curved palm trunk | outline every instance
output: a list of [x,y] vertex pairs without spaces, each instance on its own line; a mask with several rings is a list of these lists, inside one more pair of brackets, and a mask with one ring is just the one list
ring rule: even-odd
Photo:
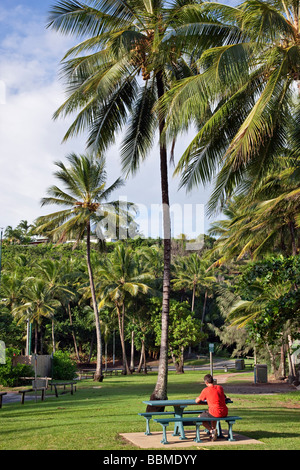
[[120,311],[120,307],[116,304],[116,308],[118,316],[118,320],[120,337],[122,352],[123,373],[125,375],[126,375],[131,373],[128,365],[126,354],[125,344],[124,333],[125,312],[125,306],[123,302],[122,309],[122,314]]
[[135,334],[134,330],[132,330],[131,335],[131,352],[130,365],[130,369],[133,373],[135,368],[134,361],[134,338]]
[[54,319],[52,316],[52,341],[53,353],[55,353],[56,352],[55,337]]
[[194,281],[193,285],[192,296],[192,301],[191,312],[194,312],[195,296],[196,287],[196,283]]
[[[167,154],[166,144],[165,140],[162,136],[165,124],[164,118],[160,116],[159,123],[160,149],[161,192],[162,194],[163,216],[164,238],[164,260],[163,283],[162,319],[161,332],[161,336],[160,355],[157,382],[153,393],[150,398],[152,400],[167,399],[168,362],[168,339],[169,317],[170,280],[171,248],[171,239],[170,216],[169,200],[168,177]],[[164,93],[163,75],[161,71],[156,74],[156,79],[158,98],[162,97]]]
[[[206,307],[208,292],[207,288],[205,291],[205,294],[203,306],[202,316],[200,330],[202,334],[204,321],[205,315]],[[201,349],[202,342],[203,341],[200,341],[199,346]]]
[[77,343],[74,330],[73,327],[72,315],[70,303],[69,301],[67,307],[68,312],[71,329],[71,332],[73,340],[74,348],[75,352],[78,362],[82,362],[80,361],[80,357],[79,355]]
[[96,299],[94,283],[93,274],[91,266],[90,255],[90,224],[88,221],[87,226],[87,262],[89,277],[93,308],[94,312],[97,342],[97,355],[96,372],[94,376],[94,381],[103,381],[102,366],[102,343],[101,336],[100,323],[97,303]]

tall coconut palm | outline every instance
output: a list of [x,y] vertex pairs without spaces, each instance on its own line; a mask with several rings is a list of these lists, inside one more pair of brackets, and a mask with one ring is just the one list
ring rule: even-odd
[[55,117],[77,113],[77,117],[66,133],[65,140],[86,128],[89,132],[87,145],[102,150],[114,142],[117,133],[127,124],[127,129],[122,146],[122,160],[123,170],[127,174],[136,172],[150,150],[158,130],[159,142],[159,157],[164,233],[164,257],[162,323],[159,370],[153,398],[167,398],[168,348],[168,331],[171,249],[167,143],[164,135],[165,125],[165,114],[159,105],[155,106],[174,80],[194,73],[190,65],[195,50],[189,53],[187,46],[187,35],[198,40],[199,32],[197,25],[198,19],[189,14],[189,6],[200,2],[200,0],[175,0],[169,3],[161,0],[87,0],[83,3],[73,0],[57,2],[50,13],[49,27],[65,34],[77,35],[82,41],[66,53],[64,60],[64,71],[69,94],[67,100],[56,112]]
[[[195,136],[183,155],[175,171],[182,175],[182,185],[190,189],[198,184],[210,182],[213,176],[217,175],[215,186],[208,208],[210,213],[223,205],[249,169],[256,175],[253,187],[265,173],[276,152],[288,139],[288,129],[290,121],[296,117],[295,99],[299,98],[300,78],[299,0],[247,0],[237,7],[211,2],[205,2],[194,7],[196,15],[211,14],[216,23],[210,27],[211,38],[216,38],[216,46],[204,51],[197,64],[201,70],[199,74],[181,81],[171,90],[164,103],[169,113],[167,121],[171,133],[176,133],[184,124],[185,128],[196,120],[198,128]],[[222,24],[222,34],[213,34],[213,30],[219,32]]]
[[[192,291],[191,310],[194,313],[195,299],[197,294],[199,295],[202,290],[204,290],[204,299],[202,308],[201,323],[201,331],[202,333],[205,316],[207,300],[209,292],[216,281],[216,278],[211,270],[209,273],[208,270],[210,264],[207,260],[201,259],[197,253],[194,253],[187,257],[181,257],[176,260],[174,264],[175,270],[175,277],[172,281],[175,289],[187,289]],[[191,353],[191,347],[188,352]]]
[[201,259],[197,253],[194,253],[187,257],[182,257],[177,259],[174,264],[175,270],[175,277],[172,281],[175,289],[180,289],[184,288],[192,291],[191,310],[194,313],[195,298],[197,293],[203,288],[205,289],[205,296],[202,319],[204,315],[206,299],[207,299],[207,290],[216,279],[212,272],[207,272],[209,266],[208,262]]
[[130,372],[126,356],[125,345],[125,324],[126,302],[129,298],[137,296],[140,293],[146,294],[149,289],[148,285],[142,282],[143,276],[138,272],[132,250],[126,247],[123,244],[115,248],[111,256],[106,258],[104,263],[96,270],[100,280],[98,287],[102,298],[99,304],[100,309],[108,302],[116,308],[118,319],[120,337],[122,350],[123,370],[123,374],[129,374]]
[[96,159],[90,155],[77,155],[73,153],[67,157],[69,168],[62,162],[55,163],[59,170],[53,174],[67,189],[61,189],[55,185],[48,189],[48,197],[42,198],[42,205],[56,205],[65,206],[63,210],[44,216],[39,217],[36,222],[36,230],[48,230],[56,239],[59,244],[68,239],[75,239],[75,245],[81,240],[86,239],[86,257],[95,321],[97,341],[97,360],[95,380],[101,380],[102,374],[102,347],[99,315],[95,291],[93,272],[91,262],[91,230],[103,220],[103,213],[115,212],[116,202],[106,203],[112,192],[122,185],[122,181],[118,179],[106,189],[106,181],[105,160],[102,156]]
[[27,282],[24,283],[22,291],[22,301],[12,309],[12,314],[21,321],[30,321],[35,323],[35,353],[37,353],[37,345],[38,327],[41,325],[43,318],[54,318],[56,308],[58,308],[60,304],[53,296],[54,292],[47,284],[44,280],[28,278]]
[[[42,277],[44,281],[52,292],[53,298],[57,299],[63,306],[66,299],[70,306],[70,300],[75,293],[67,286],[66,287],[64,278],[66,274],[66,264],[64,264],[62,260],[59,261],[50,259],[46,259],[37,264],[37,271],[38,275]],[[56,350],[54,327],[54,315],[52,318],[52,330],[53,350],[55,354]],[[74,334],[73,337],[74,340]]]

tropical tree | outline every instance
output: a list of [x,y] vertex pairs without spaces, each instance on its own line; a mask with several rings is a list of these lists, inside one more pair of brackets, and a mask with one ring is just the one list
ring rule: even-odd
[[22,296],[22,290],[24,283],[24,278],[18,274],[20,273],[16,272],[9,273],[5,272],[2,277],[1,282],[1,293],[2,303],[7,307],[11,309],[15,307],[21,302]]
[[201,259],[197,253],[194,253],[189,256],[177,258],[174,263],[175,273],[175,277],[172,282],[175,289],[187,289],[192,292],[191,307],[191,311],[194,312],[196,294],[199,294],[203,288],[205,289],[204,303],[202,311],[202,322],[204,317],[207,298],[208,290],[215,281],[216,283],[216,278],[211,271],[208,273],[209,263],[205,260]]
[[298,251],[300,194],[297,175],[298,168],[291,159],[280,157],[277,162],[261,180],[256,188],[252,189],[252,181],[245,181],[246,188],[228,202],[224,208],[225,219],[213,223],[209,231],[212,234],[219,236],[213,248],[208,252],[210,256],[219,256],[215,264],[221,264],[234,258],[238,260],[245,258],[256,259],[266,254],[272,254],[276,251],[286,256],[296,255]]
[[[67,263],[65,263],[61,260],[43,259],[37,266],[37,274],[42,277],[52,291],[53,298],[57,299],[63,307],[67,301],[68,307],[68,311],[71,327],[72,325],[72,320],[70,310],[70,301],[75,294],[73,289],[66,285],[66,275]],[[54,339],[54,318],[53,316],[52,321],[53,354],[56,352],[56,347]],[[74,333],[72,332],[75,348],[78,358],[78,355]]]
[[[38,328],[42,323],[43,318],[54,318],[56,310],[60,304],[57,300],[53,298],[53,291],[44,280],[30,278],[23,284],[22,295],[22,302],[12,309],[12,313],[19,321],[24,322],[30,321],[30,322],[35,324],[35,355],[37,352],[37,348]],[[52,340],[54,344],[54,332],[52,328]]]
[[76,118],[66,133],[65,140],[85,129],[89,130],[87,145],[101,151],[114,142],[116,135],[124,126],[128,124],[121,150],[123,171],[128,174],[136,172],[151,148],[158,129],[159,141],[159,156],[164,234],[163,309],[159,368],[157,381],[152,398],[167,398],[168,340],[168,327],[170,283],[171,244],[170,227],[167,142],[164,135],[165,125],[165,114],[158,102],[174,79],[193,74],[193,68],[189,65],[196,50],[192,46],[190,54],[187,47],[187,35],[191,35],[196,41],[199,35],[195,18],[190,13],[189,5],[199,2],[195,0],[175,0],[170,3],[160,0],[105,0],[80,2],[69,0],[57,3],[50,13],[49,26],[62,33],[76,35],[81,38],[81,42],[67,52],[64,59],[64,70],[69,93],[67,100],[55,113],[55,117],[66,116],[77,112]]
[[111,303],[115,308],[117,313],[120,338],[122,350],[123,370],[123,374],[129,374],[130,372],[126,356],[125,343],[125,324],[126,302],[128,302],[128,298],[134,297],[141,293],[146,294],[149,289],[148,285],[142,282],[144,276],[138,273],[134,257],[131,249],[121,244],[116,247],[110,257],[107,257],[97,270],[99,278],[99,283],[98,288],[102,299],[99,303],[99,308]]
[[[201,331],[201,321],[192,316],[187,302],[178,302],[172,299],[170,303],[170,327],[169,352],[175,367],[177,373],[184,373],[184,350],[189,344],[201,341],[205,336]],[[153,316],[152,321],[156,335],[157,344],[159,344],[161,331],[161,324],[159,320],[160,314],[158,309],[162,300],[154,297],[150,301],[150,309]]]
[[[281,370],[285,371],[285,350],[291,355],[291,346],[293,339],[299,335],[299,313],[300,299],[298,286],[299,276],[299,258],[294,256],[287,258],[281,256],[276,258],[273,257],[259,262],[251,263],[244,271],[237,284],[237,293],[241,296],[231,307],[228,317],[229,324],[241,327],[246,325],[254,338],[260,343],[260,347],[268,350],[275,371],[275,358],[271,347],[279,344],[281,352]],[[295,375],[290,361],[291,375]]]
[[55,163],[59,170],[53,174],[67,188],[64,190],[52,185],[48,190],[48,197],[42,198],[42,206],[50,204],[64,206],[63,210],[39,217],[36,222],[36,230],[47,230],[60,243],[68,239],[75,239],[75,247],[80,240],[86,239],[86,256],[93,307],[97,340],[97,359],[95,380],[102,380],[102,347],[99,314],[95,291],[93,272],[91,262],[91,232],[97,224],[101,224],[105,218],[103,214],[115,213],[116,202],[108,203],[106,202],[112,193],[124,183],[118,178],[112,185],[106,188],[105,158],[101,156],[96,159],[91,155],[77,155],[73,153],[67,157],[69,168],[62,162]]
[[[205,183],[212,181],[213,176],[217,175],[215,186],[208,207],[210,213],[223,205],[249,171],[255,176],[253,180],[253,189],[269,168],[277,153],[288,140],[288,131],[291,121],[299,122],[300,45],[299,38],[299,1],[289,0],[248,0],[235,7],[214,2],[207,2],[193,6],[194,13],[203,21],[202,39],[209,35],[217,44],[202,53],[197,63],[201,73],[178,82],[164,99],[164,108],[169,113],[166,125],[169,129],[170,136],[175,135],[183,126],[187,127],[196,121],[197,132],[179,162],[175,172],[182,175],[181,184],[190,189],[200,182]],[[215,20],[208,29],[204,29],[208,15]]]

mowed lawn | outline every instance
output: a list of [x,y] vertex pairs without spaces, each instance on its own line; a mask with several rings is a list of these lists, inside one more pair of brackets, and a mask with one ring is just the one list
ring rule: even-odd
[[[90,379],[78,381],[77,390],[73,396],[69,393],[55,397],[52,391],[47,391],[45,402],[26,401],[24,405],[18,403],[4,404],[0,412],[0,450],[138,450],[138,448],[124,441],[119,435],[120,433],[145,432],[145,419],[137,415],[147,407],[142,402],[149,399],[156,382],[156,373],[151,372],[147,375],[141,375],[106,377],[102,383],[97,383]],[[217,450],[300,450],[300,393],[296,391],[288,394],[254,395],[229,395],[234,404],[229,405],[231,415],[237,415],[243,418],[235,424],[233,431],[263,442],[263,444],[217,446]],[[191,399],[197,397],[203,387],[204,372],[188,371],[181,375],[171,372],[169,374],[168,399],[178,398]],[[162,427],[151,422],[151,430],[162,431]],[[206,449],[212,450],[213,446]]]

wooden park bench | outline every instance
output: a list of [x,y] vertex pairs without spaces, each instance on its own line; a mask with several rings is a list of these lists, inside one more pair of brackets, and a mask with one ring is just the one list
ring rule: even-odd
[[[146,365],[146,369],[150,371],[152,371],[152,366],[148,365]],[[140,370],[141,370],[142,373],[144,370],[144,366],[142,366]]]
[[183,426],[191,426],[194,425],[196,426],[196,438],[193,440],[198,443],[202,442],[200,438],[200,433],[199,429],[203,422],[207,422],[216,421],[218,424],[222,421],[226,421],[228,425],[228,441],[235,441],[232,431],[232,427],[236,420],[242,419],[241,417],[235,416],[228,416],[223,418],[201,417],[190,417],[158,418],[154,418],[154,422],[160,423],[163,428],[163,438],[161,443],[168,444],[167,437],[166,428],[170,423],[174,423],[175,427],[173,435],[178,435],[178,424],[180,423],[183,425],[180,435],[180,440],[186,439],[183,429]]
[[7,392],[0,392],[0,408],[2,408],[2,397],[5,395],[7,395]]
[[[54,387],[56,397],[58,397],[58,389],[59,387],[63,387],[64,390],[63,390],[62,394],[66,393],[69,391],[70,391],[72,396],[73,394],[73,392],[76,391],[76,381],[70,381],[66,382],[50,382],[50,387],[52,392],[52,387]],[[70,386],[70,390],[66,390],[66,387]]]
[[22,395],[21,398],[21,404],[24,404],[25,399],[25,395],[26,393],[35,392],[41,391],[41,400],[44,401],[45,397],[45,387],[40,387],[42,388],[33,388],[21,390],[20,389],[18,393]]
[[119,374],[122,375],[122,370],[120,369],[106,369],[108,370],[104,370],[103,373],[106,376],[110,376],[114,375],[118,376]]
[[254,367],[254,363],[253,362],[251,363],[244,363],[246,369],[248,367],[251,369],[255,368]]
[[95,372],[96,372],[95,370],[87,369],[80,369],[78,372],[78,374],[81,381],[82,378],[86,378],[90,377],[94,379]]

